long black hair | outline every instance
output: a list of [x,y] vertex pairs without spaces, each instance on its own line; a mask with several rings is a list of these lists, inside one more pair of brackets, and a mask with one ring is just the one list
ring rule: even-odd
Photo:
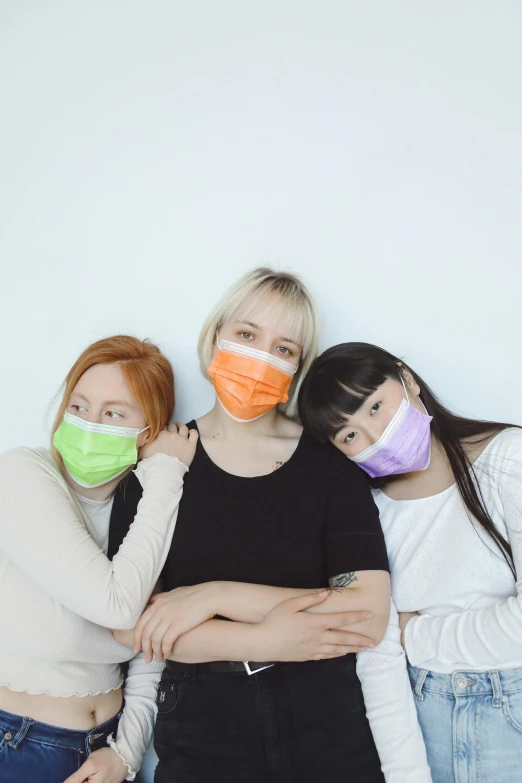
[[[350,342],[338,345],[327,350],[314,361],[301,386],[298,403],[299,417],[305,428],[318,439],[324,441],[333,436],[344,423],[345,417],[357,411],[366,399],[378,389],[388,378],[400,380],[402,360],[383,349],[367,343]],[[488,440],[494,435],[515,425],[497,422],[476,420],[458,416],[445,407],[426,383],[408,366],[410,372],[420,388],[420,397],[432,420],[431,431],[445,452],[463,502],[468,512],[478,523],[495,543],[516,578],[513,556],[509,541],[497,528],[486,507],[465,443],[479,444]],[[374,487],[384,487],[397,477],[383,477],[370,480]]]

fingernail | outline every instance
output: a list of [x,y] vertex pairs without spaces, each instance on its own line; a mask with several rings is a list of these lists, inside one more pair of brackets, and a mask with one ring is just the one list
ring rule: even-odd
[[365,616],[365,619],[370,620],[368,619],[372,619],[373,615],[371,613],[367,613]]
[[321,597],[325,597],[329,594],[327,590],[324,590],[319,593],[320,598]]
[[373,644],[367,644],[365,647],[365,649],[372,649],[376,646]]

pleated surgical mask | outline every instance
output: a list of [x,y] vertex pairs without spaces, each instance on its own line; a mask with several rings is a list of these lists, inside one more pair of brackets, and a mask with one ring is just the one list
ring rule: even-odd
[[123,474],[128,468],[136,464],[138,460],[137,441],[138,435],[149,427],[141,429],[91,423],[66,411],[62,422],[54,434],[53,443],[60,454],[67,470],[76,483],[85,488],[92,488],[100,486]]
[[350,458],[373,478],[425,470],[429,466],[431,455],[431,430],[430,425],[432,417],[409,404],[408,393],[401,374],[401,381],[403,385],[406,397],[402,401],[398,409],[378,440],[355,457]]
[[234,420],[245,423],[255,420],[279,404],[288,401],[288,391],[298,368],[290,362],[268,353],[249,346],[217,338],[218,350],[213,358],[208,370],[218,398],[223,408]]

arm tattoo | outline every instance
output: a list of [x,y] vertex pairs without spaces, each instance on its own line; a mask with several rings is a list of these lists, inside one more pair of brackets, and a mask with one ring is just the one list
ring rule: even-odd
[[332,589],[341,589],[350,586],[354,582],[358,581],[358,579],[354,572],[348,572],[336,576],[329,579],[329,584]]

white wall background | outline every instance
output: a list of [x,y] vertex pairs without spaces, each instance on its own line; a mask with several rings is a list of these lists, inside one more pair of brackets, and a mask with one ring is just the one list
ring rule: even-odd
[[202,320],[220,292],[247,269],[265,262],[302,274],[317,298],[324,320],[323,345],[354,339],[376,342],[404,357],[452,405],[469,414],[522,423],[521,301],[522,151],[522,5],[515,0],[164,0],[90,0],[0,0],[0,254],[1,402],[0,449],[47,442],[46,406],[81,349],[98,337],[122,331],[155,339],[174,362],[178,380],[178,417],[188,419],[209,407],[212,391],[198,374],[194,347]]

